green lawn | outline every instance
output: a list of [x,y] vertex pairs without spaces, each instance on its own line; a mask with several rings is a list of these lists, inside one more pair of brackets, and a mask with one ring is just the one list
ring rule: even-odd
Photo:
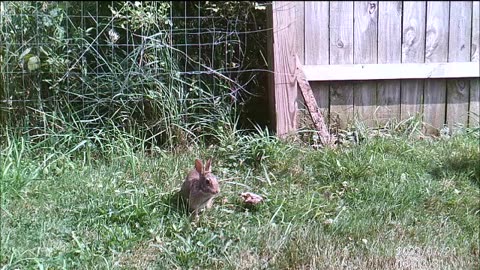
[[[293,269],[478,269],[480,220],[480,155],[478,130],[445,139],[418,139],[402,136],[374,137],[363,140],[358,144],[342,145],[335,150],[319,150],[293,143],[283,143],[261,134],[247,139],[233,139],[221,145],[174,153],[162,151],[147,155],[136,154],[125,146],[106,156],[98,156],[86,150],[86,143],[71,153],[62,149],[38,150],[18,140],[2,147],[1,173],[2,179],[1,244],[0,265],[5,269]],[[221,181],[221,192],[212,209],[202,214],[198,223],[192,223],[187,214],[176,204],[175,195],[188,170],[193,167],[195,157],[206,158],[213,157],[213,171]],[[252,191],[265,197],[265,203],[255,208],[243,207],[238,196],[242,191]]]

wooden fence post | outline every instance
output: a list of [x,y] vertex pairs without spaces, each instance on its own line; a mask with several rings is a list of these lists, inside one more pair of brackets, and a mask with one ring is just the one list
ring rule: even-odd
[[273,46],[273,52],[271,63],[273,62],[274,80],[271,89],[270,95],[274,95],[273,104],[271,109],[274,110],[276,133],[278,137],[283,138],[287,137],[291,132],[297,131],[297,112],[298,108],[297,101],[298,94],[296,78],[296,72],[295,55],[298,48],[297,40],[296,23],[294,23],[297,17],[301,15],[297,14],[297,3],[293,1],[289,2],[277,1],[272,1],[272,8]]

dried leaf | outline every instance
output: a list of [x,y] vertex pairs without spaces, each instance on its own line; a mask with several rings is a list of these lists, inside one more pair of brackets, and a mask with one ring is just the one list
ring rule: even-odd
[[259,195],[249,192],[243,192],[245,193],[241,193],[241,195],[240,195],[245,203],[249,204],[253,204],[253,205],[261,203],[263,200],[263,198]]

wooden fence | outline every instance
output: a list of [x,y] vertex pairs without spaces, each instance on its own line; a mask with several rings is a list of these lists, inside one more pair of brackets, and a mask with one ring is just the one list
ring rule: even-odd
[[317,1],[293,2],[273,1],[270,11],[269,23],[273,30],[270,39],[269,63],[273,72],[270,81],[270,106],[277,135],[284,136],[301,128],[299,113],[304,106],[304,100],[299,91],[295,71],[297,54],[312,89],[319,109],[328,125],[345,129],[355,118],[371,127],[378,127],[393,119],[402,120],[415,115],[421,117],[426,133],[436,133],[444,126],[453,127],[459,124],[466,126],[479,126],[479,100],[480,96],[479,79],[479,1]]

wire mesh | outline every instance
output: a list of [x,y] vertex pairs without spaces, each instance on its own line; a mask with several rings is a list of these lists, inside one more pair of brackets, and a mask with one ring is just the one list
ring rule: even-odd
[[259,82],[266,81],[258,74],[266,69],[265,50],[266,23],[264,5],[256,2],[162,1],[140,2],[108,1],[35,1],[31,2],[3,1],[0,7],[1,37],[0,52],[1,62],[0,123],[8,129],[13,129],[29,135],[40,135],[55,131],[89,129],[98,130],[108,124],[123,128],[143,127],[153,134],[163,132],[173,125],[190,130],[219,119],[207,119],[206,114],[214,115],[213,111],[237,106],[251,93],[250,89],[259,88]]

